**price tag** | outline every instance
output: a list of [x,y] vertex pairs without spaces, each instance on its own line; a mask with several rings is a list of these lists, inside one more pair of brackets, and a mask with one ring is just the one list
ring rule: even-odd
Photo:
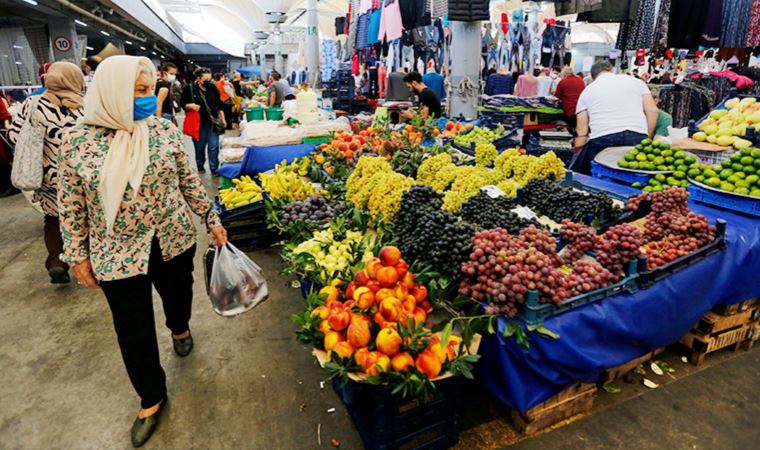
[[519,207],[511,210],[512,212],[516,214],[520,217],[527,220],[538,220],[538,217],[530,208],[526,207]]
[[496,198],[501,197],[506,195],[502,190],[497,187],[493,185],[489,185],[481,188],[481,190],[487,194],[488,196],[492,198]]

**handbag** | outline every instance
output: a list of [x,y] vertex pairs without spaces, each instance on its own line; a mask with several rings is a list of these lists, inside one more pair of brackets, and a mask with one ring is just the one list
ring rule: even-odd
[[43,179],[43,155],[44,139],[46,132],[46,127],[33,119],[38,107],[40,96],[36,95],[29,100],[28,115],[19,133],[15,148],[13,165],[11,171],[11,182],[17,188],[24,191],[33,191],[41,188]]
[[[204,104],[206,108],[207,113],[212,124],[212,129],[214,133],[220,135],[225,134],[226,128],[222,123],[221,119],[214,117],[211,113],[205,94],[201,91],[201,99]],[[192,84],[191,89],[192,91]]]
[[189,136],[196,141],[200,140],[200,130],[201,122],[200,115],[198,111],[188,110],[185,114],[185,119],[183,123],[183,133]]

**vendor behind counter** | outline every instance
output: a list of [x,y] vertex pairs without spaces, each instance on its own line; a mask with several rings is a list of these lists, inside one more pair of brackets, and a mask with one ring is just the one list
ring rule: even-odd
[[643,81],[627,75],[612,73],[612,67],[609,61],[605,60],[595,63],[591,70],[594,81],[581,93],[576,107],[577,119],[577,127],[576,148],[583,147],[576,154],[570,166],[571,170],[590,175],[591,163],[599,152],[609,147],[626,146],[634,146],[653,134],[658,118],[658,109],[647,86]]
[[404,77],[404,81],[411,92],[417,95],[419,103],[419,108],[417,112],[410,110],[404,112],[402,116],[408,119],[412,118],[415,114],[419,114],[424,119],[441,117],[442,113],[441,101],[439,96],[431,89],[424,84],[421,75],[416,72],[411,72]]

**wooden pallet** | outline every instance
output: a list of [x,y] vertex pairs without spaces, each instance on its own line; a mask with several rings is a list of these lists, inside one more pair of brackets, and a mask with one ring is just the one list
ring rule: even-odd
[[760,340],[760,320],[750,325],[750,329],[748,331],[747,338],[740,344],[740,348],[745,351],[749,350],[753,347],[754,343]]
[[743,312],[747,310],[754,305],[758,304],[758,299],[752,299],[729,305],[718,305],[713,307],[712,311],[720,315],[728,316]]
[[[754,334],[755,323],[746,323],[737,327],[707,335],[693,329],[680,339],[680,343],[686,346],[689,350],[688,357],[690,362],[697,366],[702,364],[706,355],[721,349],[730,348],[735,351],[742,347],[742,343]],[[752,329],[752,334],[749,333]]]
[[757,320],[760,309],[754,306],[732,315],[721,315],[714,312],[708,312],[693,328],[704,335],[715,334],[722,331],[731,329]]
[[655,350],[632,360],[622,365],[605,370],[600,377],[600,380],[597,386],[604,386],[623,376],[637,368],[640,365],[652,360],[657,355],[664,351],[664,347]]
[[510,412],[517,431],[527,436],[532,436],[576,415],[590,411],[593,407],[594,400],[597,390],[596,385],[585,383],[575,383],[555,396],[523,413],[513,409]]

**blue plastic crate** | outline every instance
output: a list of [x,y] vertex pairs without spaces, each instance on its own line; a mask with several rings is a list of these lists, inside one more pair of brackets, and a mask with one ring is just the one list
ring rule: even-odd
[[574,179],[573,172],[567,171],[564,179],[559,183],[563,186],[579,190],[597,194],[602,193],[613,199],[626,203],[629,198],[625,195],[595,187],[584,184]]
[[367,450],[394,450],[398,449],[419,450],[447,449],[455,445],[458,441],[461,419],[461,405],[462,401],[461,380],[456,376],[435,382],[436,392],[427,397],[403,398],[398,394],[392,394],[390,387],[357,382],[350,380],[344,385],[337,378],[333,380],[333,388],[345,405]]
[[690,184],[688,188],[692,200],[721,208],[754,216],[760,216],[760,198],[754,199],[739,197],[728,193],[724,194],[703,188],[694,184]]
[[646,185],[651,177],[651,175],[640,173],[613,169],[602,165],[592,161],[591,166],[591,172],[593,177],[601,179],[630,185],[636,182]]
[[538,291],[529,291],[526,297],[526,301],[521,307],[517,317],[528,325],[541,325],[547,317],[555,316],[565,312],[596,301],[598,301],[615,294],[623,292],[628,292],[632,293],[638,291],[637,279],[638,275],[637,270],[637,260],[630,261],[626,270],[626,276],[618,283],[583,294],[566,300],[559,305],[538,303]]

